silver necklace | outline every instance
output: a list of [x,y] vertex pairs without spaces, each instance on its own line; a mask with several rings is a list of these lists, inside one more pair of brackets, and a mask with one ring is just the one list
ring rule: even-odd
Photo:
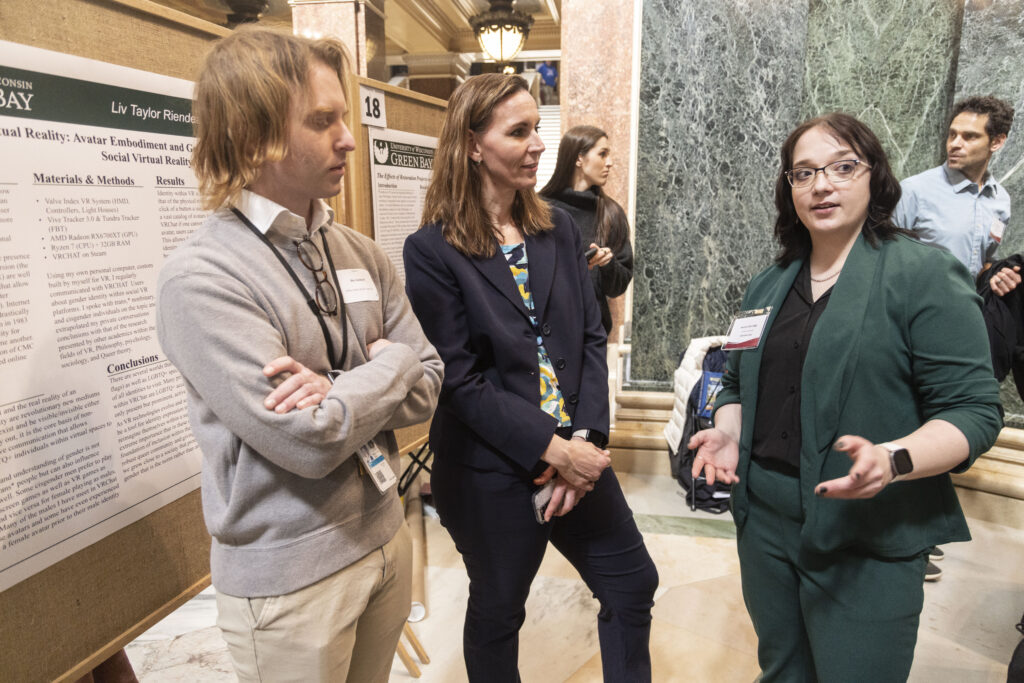
[[831,274],[817,278],[813,276],[810,276],[810,279],[814,282],[820,283],[829,281],[841,273],[842,267],[841,267]]

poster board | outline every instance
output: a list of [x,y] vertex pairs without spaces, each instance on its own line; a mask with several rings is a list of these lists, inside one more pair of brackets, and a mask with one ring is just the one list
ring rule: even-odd
[[347,177],[343,194],[335,207],[338,216],[344,217],[341,222],[369,237],[373,238],[373,203],[371,173],[371,148],[369,126],[362,124],[362,113],[366,107],[365,96],[361,97],[360,86],[379,92],[383,100],[387,129],[431,137],[439,135],[447,105],[446,101],[362,77],[349,78],[346,84],[346,97],[349,104],[349,127],[356,139],[356,149],[353,153],[353,172]]
[[[75,680],[208,584],[209,538],[203,525],[198,491],[191,492],[126,527],[69,556],[0,593],[0,680],[23,681]],[[6,0],[0,4],[0,39],[184,79],[191,79],[209,43],[229,31],[144,0],[89,0],[73,3],[56,0]]]

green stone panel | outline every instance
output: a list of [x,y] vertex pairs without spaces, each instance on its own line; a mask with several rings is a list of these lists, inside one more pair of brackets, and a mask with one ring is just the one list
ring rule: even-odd
[[778,172],[778,150],[788,130],[798,123],[807,0],[776,2],[760,0],[647,0],[643,3],[636,201],[632,355],[627,384],[632,389],[668,389],[680,354],[692,337],[724,333],[736,312],[748,280],[769,264],[775,251],[771,237],[773,184]]
[[811,0],[807,31],[802,113],[804,119],[839,109],[853,115],[871,127],[883,143],[896,176],[903,178],[939,164],[944,157],[943,143],[954,82],[964,0]]
[[[990,170],[1010,194],[1014,210],[1000,253],[1007,255],[1024,251],[1024,0],[968,0],[965,8],[956,79],[956,100],[973,95],[995,95],[1011,102],[1017,113],[1007,143],[993,158]],[[1024,427],[1024,409],[1011,376],[1004,383],[1001,391],[1008,426]]]

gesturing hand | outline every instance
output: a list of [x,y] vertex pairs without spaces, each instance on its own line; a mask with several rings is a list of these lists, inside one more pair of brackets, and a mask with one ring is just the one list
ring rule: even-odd
[[700,431],[693,435],[687,445],[689,449],[697,451],[691,471],[692,478],[697,479],[702,469],[709,485],[713,485],[717,481],[727,484],[738,483],[739,477],[735,474],[739,458],[738,443],[723,431],[715,428]]
[[881,446],[877,446],[859,436],[844,435],[835,442],[835,450],[846,452],[853,463],[847,476],[819,483],[815,489],[817,495],[829,498],[848,499],[863,499],[873,497],[889,484],[892,477],[888,451]]
[[314,372],[289,356],[283,356],[273,360],[263,368],[263,374],[269,378],[277,378],[280,383],[274,389],[264,400],[264,404],[267,409],[283,414],[295,408],[302,409],[318,405],[330,390],[331,384],[327,378]]

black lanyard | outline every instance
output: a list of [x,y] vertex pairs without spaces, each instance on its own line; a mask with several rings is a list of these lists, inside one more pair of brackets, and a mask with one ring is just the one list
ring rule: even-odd
[[317,231],[321,236],[325,255],[337,292],[342,330],[343,347],[340,361],[335,365],[334,347],[324,318],[315,300],[304,287],[294,271],[277,248],[272,243],[266,235],[262,232],[237,208],[232,208],[232,212],[259,238],[266,244],[275,255],[306,299],[307,304],[317,319],[322,331],[326,343],[331,369],[343,369],[347,356],[347,317],[343,295],[328,245],[324,229],[322,225]]

